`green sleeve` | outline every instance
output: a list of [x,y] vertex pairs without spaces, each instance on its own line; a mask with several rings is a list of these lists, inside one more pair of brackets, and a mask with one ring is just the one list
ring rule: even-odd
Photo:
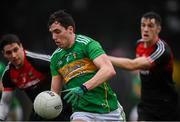
[[56,64],[54,60],[53,59],[52,57],[50,65],[51,73],[52,76],[55,76],[59,74],[55,64]]
[[102,54],[105,54],[105,51],[104,51],[99,43],[100,42],[94,41],[91,42],[87,45],[87,49],[89,57],[91,60],[95,60],[94,59]]

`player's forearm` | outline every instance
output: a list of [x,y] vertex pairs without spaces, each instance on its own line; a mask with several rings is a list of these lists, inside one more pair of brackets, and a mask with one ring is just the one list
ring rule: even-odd
[[151,64],[149,60],[147,59],[149,58],[144,57],[140,57],[133,59],[125,58],[117,57],[109,56],[109,58],[113,65],[118,66],[116,67],[120,67],[124,69],[131,70],[135,70],[144,69],[142,70],[149,69],[151,66]]
[[84,83],[83,85],[85,85],[88,90],[90,90],[98,86],[104,82],[108,80],[116,74],[116,73],[113,67],[104,66],[104,67],[99,69],[99,70],[94,77],[90,79],[90,80]]
[[0,92],[4,91],[3,90],[3,85],[1,79],[0,81]]
[[122,58],[118,57],[109,56],[110,61],[111,61],[114,66],[120,67],[124,69],[131,70],[135,70],[136,69],[136,65],[134,61],[130,59],[126,58]]
[[51,91],[56,92],[54,93],[60,94],[60,91],[62,87],[62,82],[60,76],[54,76],[52,77],[51,86]]
[[51,86],[51,91],[55,92],[55,93],[59,94],[60,88],[57,84],[56,86],[56,84],[53,80]]

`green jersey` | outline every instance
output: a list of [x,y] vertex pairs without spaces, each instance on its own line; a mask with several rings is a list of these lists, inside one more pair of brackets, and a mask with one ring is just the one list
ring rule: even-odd
[[0,80],[1,82],[1,78],[5,69],[5,64],[1,62],[0,63]]
[[[81,35],[76,35],[75,42],[73,46],[69,49],[66,50],[58,48],[52,55],[51,60],[51,70],[52,76],[54,76],[59,74],[62,76],[65,83],[66,88],[71,88],[79,86],[90,79],[95,75],[98,70],[96,66],[94,65],[93,60],[97,57],[105,53],[104,51],[98,42],[88,37]],[[117,98],[115,93],[112,90],[107,82],[104,82],[99,86],[89,91],[79,98],[78,102],[73,106],[73,110],[76,111],[84,111],[96,113],[107,113],[114,110],[118,108]]]

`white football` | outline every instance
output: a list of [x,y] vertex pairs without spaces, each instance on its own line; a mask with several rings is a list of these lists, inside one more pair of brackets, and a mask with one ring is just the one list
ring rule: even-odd
[[40,93],[36,96],[36,97],[34,101],[34,102],[33,106],[36,113],[43,118],[48,119],[52,119],[56,117],[61,113],[63,106],[62,101],[60,96],[54,92],[50,91],[44,91]]

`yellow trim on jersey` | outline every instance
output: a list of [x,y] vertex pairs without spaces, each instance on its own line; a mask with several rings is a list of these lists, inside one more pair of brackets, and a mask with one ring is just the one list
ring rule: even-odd
[[110,111],[110,107],[108,103],[108,98],[107,91],[108,93],[108,88],[106,83],[102,84],[104,85],[104,88],[105,92],[104,90],[105,94],[105,98],[106,108],[107,106],[109,113]]
[[89,58],[85,58],[83,59],[77,60],[70,63],[64,66],[57,71],[61,74],[62,74],[63,77],[65,82],[66,83],[73,78],[80,75],[88,73],[92,73],[98,70],[97,69],[97,68],[92,61],[93,60],[87,59]]

